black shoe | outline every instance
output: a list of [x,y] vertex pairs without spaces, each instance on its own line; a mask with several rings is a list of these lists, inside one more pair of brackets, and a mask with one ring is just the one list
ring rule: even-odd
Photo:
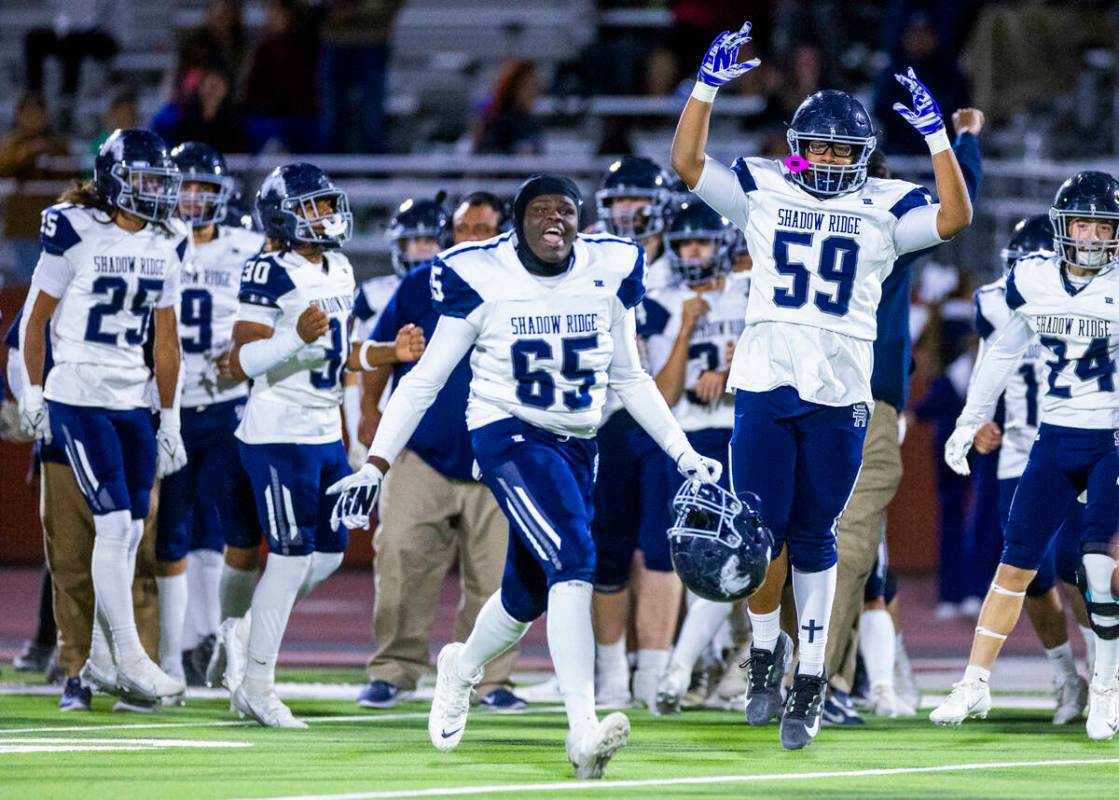
[[820,729],[822,708],[827,690],[827,679],[825,675],[819,676],[797,674],[788,696],[780,726],[781,743],[785,749],[794,750],[802,749],[813,741]]
[[45,645],[31,640],[25,642],[20,652],[13,660],[13,666],[17,672],[26,672],[45,673],[55,649],[53,645]]
[[[185,671],[188,686],[206,686],[206,676],[209,663],[213,653],[216,641],[216,634],[211,633],[202,639],[196,647],[190,651],[190,671]],[[198,683],[193,682],[197,679]]]
[[88,687],[83,687],[80,677],[72,677],[66,681],[63,692],[59,701],[59,710],[64,712],[73,711],[90,711],[92,691]]
[[194,649],[182,651],[181,659],[183,670],[183,677],[187,686],[205,686],[205,671],[199,673],[195,667]]
[[750,725],[757,726],[767,725],[771,720],[780,717],[782,706],[781,687],[787,666],[786,661],[791,648],[791,639],[787,634],[781,633],[773,652],[751,647],[749,659],[739,666],[747,670],[746,716]]

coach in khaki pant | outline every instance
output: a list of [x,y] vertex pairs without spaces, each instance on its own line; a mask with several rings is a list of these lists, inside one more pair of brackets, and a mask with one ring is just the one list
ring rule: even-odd
[[[831,724],[858,723],[858,717],[846,697],[852,687],[859,639],[856,628],[864,602],[864,588],[874,566],[885,526],[886,508],[896,493],[902,474],[899,434],[899,410],[906,406],[912,360],[909,320],[910,273],[913,262],[930,252],[926,250],[902,255],[882,285],[882,296],[877,312],[877,331],[871,387],[875,403],[864,442],[863,463],[854,491],[839,521],[837,582],[825,659],[831,690],[824,711],[824,719]],[[977,202],[981,173],[981,160],[978,137],[985,121],[981,110],[959,109],[951,116],[956,136],[953,147],[972,202]],[[889,172],[884,159],[877,150],[871,156],[868,172],[872,177],[889,178]]]

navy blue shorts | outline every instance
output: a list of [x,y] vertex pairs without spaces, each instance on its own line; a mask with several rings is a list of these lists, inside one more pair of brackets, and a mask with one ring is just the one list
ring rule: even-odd
[[672,570],[666,532],[672,521],[671,502],[677,483],[667,478],[667,470],[676,471],[669,458],[625,410],[618,410],[598,431],[599,470],[595,488],[595,513],[591,528],[597,555],[595,581],[595,591],[610,593],[621,591],[628,585],[633,554],[640,547],[647,569],[667,572]]
[[89,508],[94,515],[104,515],[115,511],[130,510],[132,519],[145,519],[150,507],[150,495],[155,476],[156,462],[155,424],[152,413],[146,408],[118,410],[78,406],[48,401],[48,410],[52,435],[56,444],[62,447]]
[[164,478],[161,483],[156,542],[157,560],[165,562],[179,562],[190,550],[207,549],[221,552],[226,544],[236,547],[250,548],[259,546],[261,537],[253,500],[252,487],[241,463],[235,432],[247,401],[243,398],[211,405],[183,409],[181,413],[182,435],[188,458],[184,468]]
[[502,602],[508,614],[525,623],[537,618],[546,611],[548,590],[553,583],[577,580],[592,582],[595,574],[595,544],[589,529],[594,512],[594,491],[598,449],[594,440],[559,436],[512,417],[471,431],[472,448],[484,480],[509,519],[511,532],[501,590]]
[[1119,520],[1119,456],[1115,444],[1115,431],[1108,429],[1081,429],[1056,426],[1043,423],[1029,455],[1026,467],[1014,495],[1006,528],[1002,562],[1023,569],[1038,569],[1045,553],[1064,522],[1077,510],[1073,506],[1079,494],[1087,489],[1088,499],[1079,528],[1080,553],[1106,552]]
[[[1026,590],[1028,596],[1036,597],[1046,594],[1057,582],[1056,555],[1056,541],[1053,541],[1045,551],[1035,576]],[[1008,520],[1012,501],[1019,479],[1013,478],[998,480],[998,510],[1000,523],[1004,529]]]
[[331,530],[330,517],[336,497],[325,495],[325,490],[333,483],[352,473],[342,440],[325,444],[249,444],[238,442],[241,462],[250,480],[260,528],[266,533],[270,552],[286,555],[307,555],[313,552],[341,553],[345,550],[348,540],[348,532],[343,526],[337,531]]
[[790,562],[801,572],[815,572],[831,568],[837,561],[836,541],[837,523],[851,495],[862,463],[862,450],[871,411],[864,402],[836,408],[803,401],[792,387],[784,386],[762,393],[740,391],[736,392],[735,425],[731,441],[731,486],[737,495],[752,491],[761,500],[760,516],[773,533],[776,552],[788,542]]

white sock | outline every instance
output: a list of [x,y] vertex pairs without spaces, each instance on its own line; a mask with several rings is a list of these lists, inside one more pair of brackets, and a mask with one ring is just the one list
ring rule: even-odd
[[133,564],[133,526],[129,511],[116,511],[108,514],[94,516],[95,536],[92,558],[91,569],[96,601],[105,620],[118,664],[146,657],[138,637],[132,600]]
[[780,606],[774,611],[762,614],[758,614],[749,609],[748,613],[753,633],[752,648],[773,652],[781,632],[780,625]]
[[1045,652],[1054,672],[1054,681],[1059,685],[1064,683],[1076,676],[1075,658],[1070,643],[1066,642],[1053,648],[1047,648]]
[[597,724],[594,701],[594,640],[591,612],[593,586],[587,581],[564,581],[552,585],[548,592],[547,637],[550,651],[568,719],[569,727],[573,732]]
[[980,681],[985,683],[989,682],[990,674],[990,670],[977,666],[969,664],[965,670],[963,681]]
[[596,643],[595,669],[596,685],[600,688],[605,684],[619,683],[628,687],[629,681],[629,666],[626,654],[626,639],[624,633],[617,641],[611,644]]
[[799,638],[799,655],[798,674],[822,676],[824,670],[826,643],[836,585],[836,565],[825,570],[816,572],[802,572],[793,567],[793,588],[798,612]]
[[871,687],[879,685],[894,686],[895,650],[896,644],[895,631],[892,618],[887,610],[881,609],[862,611],[859,626],[859,636],[860,646]]
[[[1090,595],[1094,603],[1119,603],[1119,599],[1111,594],[1112,577],[1116,568],[1116,560],[1106,555],[1093,553],[1084,555],[1082,559]],[[1119,638],[1107,640],[1092,631],[1095,642],[1092,681],[1098,685],[1109,686],[1113,685],[1119,676]],[[1088,610],[1093,622],[1097,625],[1110,626],[1119,625],[1119,618],[1095,614]]]
[[519,642],[532,623],[517,620],[506,611],[501,601],[499,590],[489,597],[479,612],[474,625],[459,656],[458,669],[461,677],[472,679],[490,662]]
[[313,552],[310,557],[310,564],[296,599],[297,603],[303,600],[316,587],[338,569],[343,559],[343,553],[333,553]]
[[111,643],[103,613],[95,603],[93,623],[91,634],[91,645],[89,659],[100,668],[107,670],[115,668],[115,664],[111,648]]
[[164,672],[177,677],[183,673],[182,658],[184,625],[188,606],[188,581],[186,573],[172,576],[156,576],[159,600],[160,628],[159,657],[160,665]]
[[637,653],[637,664],[633,680],[633,688],[635,699],[649,706],[655,703],[657,690],[660,678],[667,668],[672,651],[668,649],[659,650],[651,649],[639,649]]
[[260,694],[271,690],[274,685],[275,667],[282,639],[293,605],[310,566],[311,556],[287,556],[271,553],[253,597],[246,669],[243,685],[246,691],[252,694]]
[[223,561],[222,554],[216,551],[207,549],[198,549],[188,554],[187,572],[189,589],[188,595],[187,622],[183,639],[184,649],[192,649],[208,636],[215,633],[221,622],[219,592],[219,586]]
[[1087,672],[1090,676],[1094,671],[1095,652],[1095,636],[1091,627],[1078,625],[1086,648],[1086,664]]
[[232,617],[242,617],[251,605],[252,597],[260,574],[258,570],[239,570],[223,562],[221,567],[219,587],[220,616],[222,620]]
[[691,603],[688,608],[675,647],[672,652],[671,660],[674,667],[680,667],[690,673],[693,669],[701,654],[727,620],[734,604],[716,602],[700,598]]

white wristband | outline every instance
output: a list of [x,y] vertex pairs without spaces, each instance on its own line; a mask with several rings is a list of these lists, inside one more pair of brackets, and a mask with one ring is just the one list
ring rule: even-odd
[[175,431],[180,431],[181,425],[179,409],[175,407],[169,408],[160,408],[160,429],[166,432]]
[[951,147],[946,128],[941,129],[924,137],[930,151],[930,154],[934,156],[942,151],[949,150]]
[[252,341],[242,346],[239,352],[240,367],[247,377],[254,378],[267,372],[297,353],[305,344],[294,327],[280,332],[275,332],[271,338]]
[[707,104],[712,104],[718,91],[718,87],[712,86],[697,80],[694,85],[691,93],[691,97]]
[[364,340],[359,348],[358,357],[360,366],[363,371],[372,371],[378,369],[379,365],[370,364],[367,359],[368,350],[373,347],[384,346],[384,344],[375,342],[368,340]]

